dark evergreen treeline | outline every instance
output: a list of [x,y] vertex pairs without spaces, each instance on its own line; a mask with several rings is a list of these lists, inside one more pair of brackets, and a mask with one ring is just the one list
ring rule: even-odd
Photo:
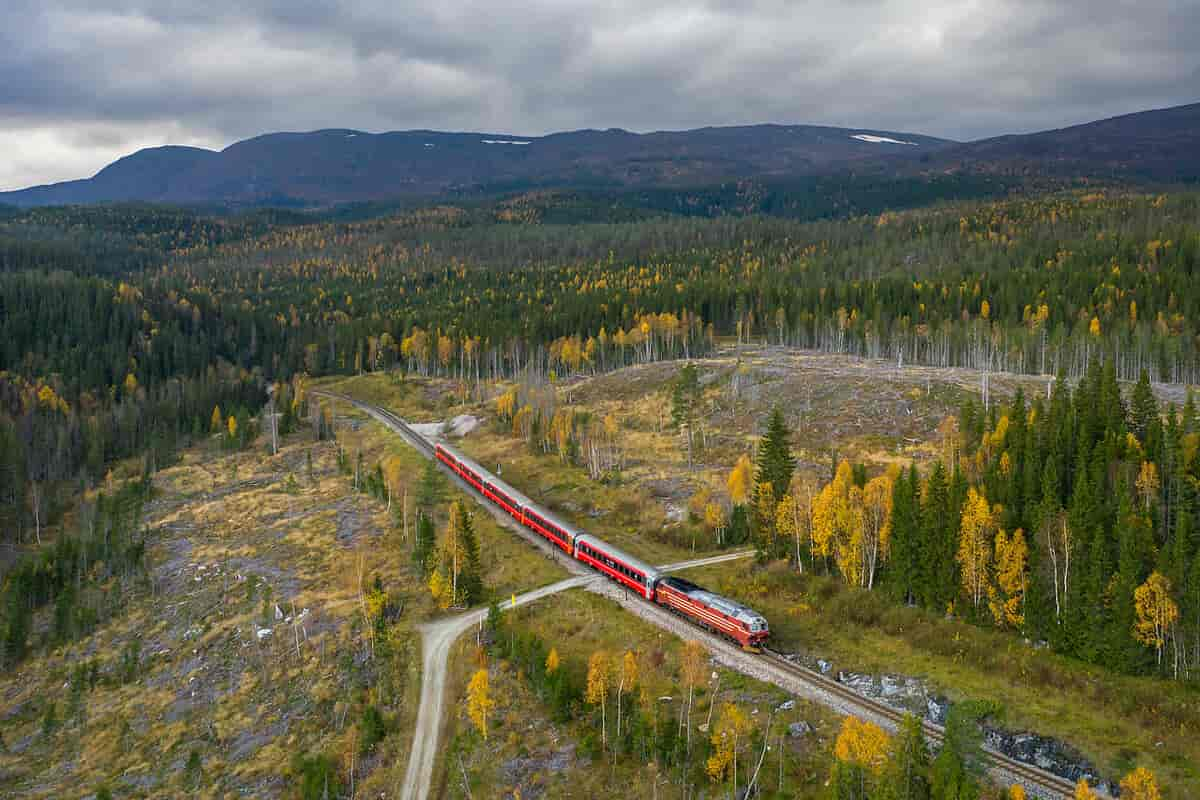
[[46,606],[53,606],[50,628],[39,637],[50,643],[64,643],[87,634],[119,609],[122,603],[122,588],[142,573],[145,545],[141,532],[141,508],[149,493],[149,481],[129,482],[110,496],[100,493],[94,503],[86,503],[80,508],[77,533],[60,535],[52,545],[22,557],[6,574],[0,601],[0,667],[7,667],[22,659],[35,636],[33,614]]
[[[1007,407],[967,404],[961,413],[960,456],[949,471],[938,462],[922,480],[913,467],[893,482],[890,552],[881,581],[897,598],[941,611],[949,607],[991,624],[1015,628],[1065,654],[1132,673],[1159,672],[1182,677],[1200,668],[1200,503],[1200,414],[1192,401],[1161,416],[1145,374],[1127,399],[1119,388],[1112,363],[1094,365],[1073,390],[1059,380],[1048,399],[1017,396]],[[972,603],[970,583],[977,569],[982,581],[976,603]],[[982,535],[972,538],[971,525],[980,522]],[[969,508],[972,492],[986,502]]]

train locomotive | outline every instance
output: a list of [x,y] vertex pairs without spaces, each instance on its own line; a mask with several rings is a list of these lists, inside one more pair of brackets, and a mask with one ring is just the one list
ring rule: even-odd
[[640,596],[717,634],[733,640],[746,649],[758,649],[770,635],[767,620],[751,609],[680,578],[670,576],[592,535],[587,534],[553,515],[466,456],[447,445],[438,442],[435,448],[435,457],[458,475],[487,500],[504,511],[520,524],[543,537],[570,556],[634,591]]

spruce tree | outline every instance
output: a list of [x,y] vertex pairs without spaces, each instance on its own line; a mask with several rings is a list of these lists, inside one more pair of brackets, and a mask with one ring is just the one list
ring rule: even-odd
[[1130,429],[1145,447],[1148,443],[1148,436],[1151,432],[1152,424],[1158,422],[1158,415],[1157,404],[1151,387],[1147,370],[1141,369],[1139,379],[1132,392],[1130,407]]
[[924,556],[917,585],[922,604],[941,613],[957,593],[957,569],[955,559],[957,541],[953,533],[958,523],[951,511],[951,500],[944,467],[938,461],[933,467],[927,480],[924,501],[921,505],[920,550]]
[[920,536],[919,478],[914,464],[910,464],[909,469],[900,475],[893,484],[892,513],[891,556],[886,566],[886,585],[890,587],[892,595],[903,603],[915,603],[922,559]]
[[884,768],[880,788],[876,795],[879,800],[930,800],[929,776],[930,766],[930,757],[921,719],[912,714],[906,714],[894,738],[890,757]]
[[934,800],[974,800],[980,796],[980,777],[983,773],[983,754],[978,726],[975,719],[960,706],[952,706],[947,719],[942,749],[934,760],[931,773],[931,795]]
[[459,576],[459,586],[465,604],[469,606],[479,602],[483,595],[482,575],[478,542],[473,525],[473,517],[462,500],[458,500],[458,508],[460,524],[459,539],[463,554],[464,563]]
[[436,532],[432,518],[426,515],[418,517],[412,557],[415,571],[423,578],[428,574],[430,567],[430,561],[436,545]]
[[774,406],[769,418],[766,431],[759,444],[757,456],[756,487],[763,483],[770,483],[774,491],[774,497],[778,500],[788,493],[796,462],[790,448],[790,433],[780,407]]
[[445,490],[445,482],[444,477],[432,458],[425,462],[421,479],[416,491],[415,504],[418,514],[425,517],[431,517],[436,509],[442,504]]

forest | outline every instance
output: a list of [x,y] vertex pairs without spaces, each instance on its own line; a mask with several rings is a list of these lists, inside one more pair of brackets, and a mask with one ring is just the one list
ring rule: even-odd
[[[965,603],[956,584],[975,567],[957,552],[963,507],[978,510],[979,538],[997,560],[996,531],[1023,535],[1029,586],[1006,622],[1081,658],[1137,670],[1190,670],[1196,663],[1194,590],[1196,442],[1195,408],[1160,413],[1144,396],[1149,381],[1196,382],[1199,374],[1200,192],[1150,193],[1089,189],[1042,195],[944,201],[929,207],[862,214],[780,213],[761,202],[694,215],[643,202],[637,214],[590,214],[579,209],[619,208],[624,199],[531,192],[473,204],[391,209],[382,216],[261,211],[240,215],[132,206],[7,211],[0,216],[0,537],[6,564],[62,536],[79,490],[100,486],[112,464],[132,457],[148,473],[170,462],[179,448],[220,428],[212,420],[230,417],[245,431],[273,395],[292,418],[302,415],[303,377],[389,370],[452,377],[469,393],[496,378],[530,374],[549,381],[650,360],[701,357],[722,341],[749,340],[915,363],[1060,376],[1050,399],[962,411],[956,450],[929,476],[898,475],[889,547],[872,579],[901,599],[936,607]],[[1158,574],[1181,612],[1179,633],[1148,649],[1131,637],[1136,592]],[[992,599],[981,582],[970,595],[970,613],[986,619]],[[1128,405],[1116,386],[1141,378]],[[844,570],[830,544],[828,568]],[[855,476],[835,480],[848,495]]]

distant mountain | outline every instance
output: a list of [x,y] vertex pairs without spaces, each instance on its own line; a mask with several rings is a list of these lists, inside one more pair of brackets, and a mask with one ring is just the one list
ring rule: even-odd
[[1140,179],[1159,181],[1194,180],[1200,178],[1200,103],[1163,109],[1139,112],[1069,127],[1023,135],[1008,135],[971,142],[943,149],[925,163],[949,169],[1057,176]]
[[1088,177],[1159,181],[1200,179],[1200,103],[1127,115],[1057,130],[959,143],[918,134],[862,129],[793,125],[760,125],[639,134],[617,129],[576,131],[541,136],[413,131],[376,134],[340,129],[301,133],[273,133],[238,142],[219,152],[183,147],[153,148],[119,159],[92,178],[0,194],[0,203],[23,206],[131,201],[212,206],[318,206],[515,191],[541,187],[575,189],[638,189],[695,187],[746,180],[773,181],[850,173],[887,177],[960,173],[1060,179]]
[[413,131],[372,134],[351,130],[269,134],[238,142],[218,153],[194,148],[167,147],[143,150],[116,162],[90,178],[0,194],[0,202],[19,206],[134,201],[207,205],[323,205],[546,186],[580,188],[691,186],[730,180],[829,174],[885,154],[931,153],[955,143],[934,137],[886,131],[809,126],[757,125],[637,134],[622,130],[584,130],[537,137],[502,134]]

